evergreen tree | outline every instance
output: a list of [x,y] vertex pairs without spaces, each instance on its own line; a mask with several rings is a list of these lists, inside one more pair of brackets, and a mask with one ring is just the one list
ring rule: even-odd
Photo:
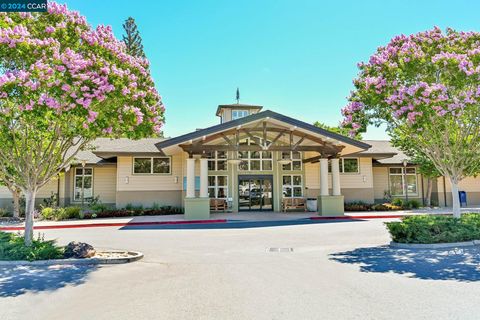
[[123,41],[126,45],[128,53],[133,56],[141,57],[145,57],[145,54],[143,50],[143,46],[141,37],[134,19],[130,16],[123,25],[123,27],[126,33],[123,37]]

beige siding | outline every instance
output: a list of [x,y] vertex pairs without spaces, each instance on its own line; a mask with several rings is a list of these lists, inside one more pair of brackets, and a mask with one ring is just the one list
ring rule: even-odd
[[[480,192],[480,177],[468,177],[464,179],[459,183],[459,190],[463,191],[472,192]],[[451,192],[451,184],[448,178],[446,178],[445,181],[446,190],[447,192]],[[443,191],[443,178],[438,178],[439,191]]]
[[[46,184],[46,185],[39,189],[38,193],[37,194],[37,198],[46,198],[50,197],[52,193],[57,193],[57,187],[58,179],[53,179]],[[0,189],[0,198],[11,198],[11,193],[6,186],[1,186]]]
[[377,199],[383,199],[384,197],[384,192],[389,190],[389,185],[388,168],[386,167],[373,167],[373,176],[374,198]]
[[[372,158],[359,158],[359,173],[350,173],[340,174],[340,182],[341,188],[373,188],[372,162]],[[310,163],[305,165],[305,186],[310,189],[320,189],[320,174],[319,163],[310,164]],[[329,187],[331,188],[332,181],[331,174],[329,174]],[[306,157],[310,157],[310,153]]]
[[103,203],[115,203],[116,199],[116,169],[113,165],[108,167],[94,167],[94,194],[100,196],[100,201]]
[[0,198],[11,198],[11,194],[7,187],[5,186],[0,186]]
[[[133,157],[117,157],[117,191],[151,191],[174,190],[182,190],[182,162],[183,154],[176,154],[171,157],[171,174],[162,175],[156,174],[148,175],[150,174],[133,174]],[[178,181],[176,181],[176,177],[178,177]]]

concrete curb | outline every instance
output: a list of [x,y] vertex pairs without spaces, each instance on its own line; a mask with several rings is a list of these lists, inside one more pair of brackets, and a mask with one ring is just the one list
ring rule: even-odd
[[[81,228],[104,227],[122,227],[137,226],[160,225],[165,225],[198,224],[221,223],[225,223],[228,221],[225,219],[216,219],[212,220],[197,220],[175,221],[157,221],[135,222],[116,222],[94,223],[63,224],[53,225],[46,225],[34,226],[34,230],[60,229]],[[20,231],[24,230],[24,226],[7,226],[1,227],[0,225],[0,231]]]
[[[74,259],[54,259],[48,260],[28,261],[24,260],[10,261],[0,261],[0,266],[39,266],[62,265],[91,265],[122,264],[137,261],[143,258],[143,253],[139,252],[132,251],[128,251],[128,253],[132,257],[122,258],[96,258]],[[119,250],[109,250],[103,252],[126,252]]]
[[466,247],[476,246],[480,245],[480,240],[474,240],[472,241],[461,242],[449,243],[442,243],[426,244],[422,244],[404,243],[390,242],[390,247],[394,248],[407,249],[441,249],[445,248]]
[[405,215],[361,215],[355,216],[345,215],[343,216],[315,216],[308,218],[311,220],[341,220],[370,219],[396,219],[405,217]]

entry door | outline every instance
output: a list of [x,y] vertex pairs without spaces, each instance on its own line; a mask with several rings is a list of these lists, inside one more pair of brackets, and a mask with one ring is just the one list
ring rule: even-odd
[[243,176],[239,178],[239,211],[269,211],[273,210],[273,181],[272,176]]

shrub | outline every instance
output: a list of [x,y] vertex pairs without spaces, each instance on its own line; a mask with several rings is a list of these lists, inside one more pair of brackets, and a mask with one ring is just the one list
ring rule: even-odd
[[56,209],[50,207],[46,207],[41,209],[41,217],[44,219],[48,220],[52,220],[55,214],[56,213],[54,213]]
[[81,209],[80,207],[72,206],[70,207],[66,207],[63,219],[72,219],[79,218],[80,216]]
[[60,220],[71,219],[80,218],[80,214],[81,208],[79,207],[71,206],[73,207],[59,208],[52,208],[50,207],[42,208],[41,213],[42,218],[48,220],[54,220],[58,221]]
[[360,201],[351,201],[353,202],[345,203],[344,208],[345,211],[370,211],[372,206],[373,205]]
[[52,192],[50,196],[51,197],[45,198],[43,200],[42,207],[55,207],[57,206],[58,200],[57,194]]
[[63,258],[63,248],[56,245],[55,240],[51,240],[45,241],[39,234],[37,239],[32,241],[32,245],[28,247],[24,245],[24,240],[22,236],[10,233],[0,232],[0,260],[30,260],[28,261],[54,259]]
[[404,207],[404,200],[399,198],[394,198],[393,200],[392,198],[391,204],[398,207]]
[[419,201],[415,199],[413,199],[409,200],[406,204],[406,207],[410,209],[418,209],[420,207],[420,203]]
[[464,214],[459,218],[455,218],[451,216],[427,215],[409,216],[404,218],[399,222],[387,222],[386,226],[394,242],[407,243],[446,243],[467,241],[476,240],[480,240],[480,214],[472,213],[468,214]]
[[104,204],[100,203],[97,203],[97,204],[90,206],[90,209],[94,212],[96,213],[106,211],[108,208],[108,206]]
[[0,208],[0,218],[4,218],[11,217],[14,215],[12,213],[8,211],[4,208]]

